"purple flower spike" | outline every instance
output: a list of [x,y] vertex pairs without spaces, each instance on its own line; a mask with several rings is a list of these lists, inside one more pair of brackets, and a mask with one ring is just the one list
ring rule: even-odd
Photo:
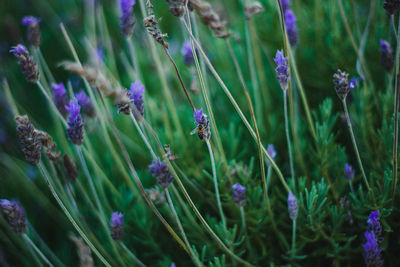
[[24,45],[20,44],[16,45],[18,46],[13,47],[10,51],[12,53],[17,57],[18,63],[20,65],[22,73],[26,78],[28,82],[35,83],[39,80],[39,70],[37,65],[30,56],[28,51]]
[[64,87],[63,83],[59,83],[59,84],[52,83],[51,86],[53,90],[53,97],[57,108],[60,112],[61,114],[65,116],[67,113],[67,111],[65,107],[68,103],[68,99],[65,87]]
[[287,203],[288,204],[289,216],[292,220],[296,220],[298,212],[298,207],[297,200],[294,195],[290,192],[289,191]]
[[17,234],[22,234],[26,232],[26,217],[24,209],[22,207],[19,202],[15,201],[10,201],[5,199],[1,199],[0,202],[0,211],[3,213],[7,220],[9,224],[11,229]]
[[133,100],[133,102],[136,108],[140,115],[141,116],[136,116],[136,113],[135,115],[137,119],[138,119],[144,115],[144,98],[145,88],[143,84],[139,81],[135,81],[135,82],[131,84],[129,92],[131,100]]
[[[195,109],[194,113],[195,123],[197,127],[195,130],[197,130],[198,137],[202,140],[207,139],[208,139],[211,137],[211,133],[209,125],[209,120],[207,119],[207,115],[203,113],[202,109],[198,110]],[[193,133],[196,131],[192,132]]]
[[392,69],[394,64],[394,59],[392,49],[390,44],[386,41],[382,39],[380,40],[381,54],[381,64],[384,69],[389,72],[391,72]]
[[[267,151],[268,155],[273,159],[271,160],[275,160],[275,159],[277,155],[277,153],[273,144],[269,144],[267,148]],[[271,163],[267,158],[265,159],[268,166],[269,167],[271,167]]]
[[68,138],[73,144],[80,145],[83,143],[83,126],[84,126],[80,112],[80,105],[78,104],[78,100],[74,99],[75,100],[70,100],[69,105],[65,106],[65,107],[69,113],[67,134]]
[[158,157],[157,159],[153,161],[151,165],[149,165],[149,171],[152,175],[154,177],[157,179],[157,183],[163,188],[167,188],[173,181],[174,179],[168,168],[167,163],[163,160],[162,162]]
[[79,93],[75,94],[75,98],[77,99],[80,106],[81,106],[82,110],[87,116],[92,117],[92,118],[96,116],[96,113],[93,104],[91,100],[82,89]]
[[182,44],[181,52],[184,58],[184,63],[189,66],[190,65],[192,65],[194,61],[194,57],[192,51],[192,49],[190,41],[185,41],[183,45]]
[[291,9],[287,9],[284,14],[286,29],[288,35],[289,41],[291,46],[295,46],[297,44],[298,40],[298,32],[296,22],[296,17],[292,10]]
[[379,248],[376,238],[373,232],[368,232],[368,230],[365,234],[366,242],[362,245],[365,252],[363,254],[365,262],[367,266],[383,266],[384,261],[382,259],[382,249]]
[[128,38],[129,37],[133,34],[134,27],[135,23],[135,21],[133,17],[133,7],[137,1],[133,0],[119,0],[120,2],[120,8],[121,12],[120,21],[120,27],[122,35]]
[[367,220],[367,230],[374,233],[376,239],[378,243],[382,242],[383,240],[382,236],[381,238],[382,232],[382,227],[379,220],[379,210],[377,210],[372,212],[371,212]]
[[281,0],[281,2],[282,8],[284,12],[288,9],[290,8],[291,4],[290,0]]
[[31,16],[25,16],[22,20],[22,24],[25,26],[27,26],[27,38],[31,46],[38,47],[41,43],[40,31],[39,24],[41,22],[41,18],[39,18]]
[[344,166],[344,170],[345,178],[350,181],[354,178],[355,174],[355,171],[352,166],[347,163]]
[[287,57],[284,57],[283,52],[282,50],[278,50],[277,52],[274,60],[277,66],[275,70],[277,75],[278,80],[282,89],[285,90],[289,89],[288,88],[288,84],[290,79],[288,67]]
[[113,240],[120,240],[123,238],[124,234],[123,222],[124,218],[124,214],[120,212],[113,212],[111,218],[110,222],[110,226],[111,236]]
[[235,203],[238,207],[242,207],[246,205],[247,201],[246,191],[246,187],[239,184],[240,183],[235,183],[232,187],[232,196]]

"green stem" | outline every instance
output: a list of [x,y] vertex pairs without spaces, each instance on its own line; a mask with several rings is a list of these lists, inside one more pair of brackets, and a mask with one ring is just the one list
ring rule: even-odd
[[291,254],[291,258],[294,259],[295,257],[296,248],[294,247],[296,247],[295,242],[296,244],[296,220],[292,220],[293,224],[292,222],[292,243]]
[[28,236],[27,234],[23,234],[23,236],[24,240],[28,243],[39,256],[47,265],[52,267],[54,266],[41,251],[33,242]]
[[133,260],[138,266],[145,267],[146,265],[137,258],[136,255],[131,252],[122,241],[118,243],[121,245],[121,246],[125,251]]
[[244,231],[246,242],[247,247],[249,252],[251,252],[252,251],[248,235],[246,223],[244,208],[242,207],[240,207],[240,211],[242,226],[243,231]]
[[289,126],[288,112],[287,99],[287,90],[283,88],[284,112],[285,126],[285,130],[287,142],[289,159],[290,166],[290,170],[293,181],[293,188],[295,191],[296,187],[296,186],[293,160],[292,149],[290,137]]
[[63,211],[69,220],[80,235],[91,249],[98,257],[104,265],[108,266],[112,267],[111,266],[107,261],[94,246],[81,229],[75,221],[61,200],[53,187],[50,182],[49,179],[44,170],[41,162],[39,162],[37,166],[42,175],[51,191],[52,194]]
[[133,113],[134,112],[130,112],[130,116],[134,124],[142,139],[145,143],[146,146],[149,150],[151,154],[153,159],[156,159],[157,157],[150,144],[147,137],[145,136],[138,123]]

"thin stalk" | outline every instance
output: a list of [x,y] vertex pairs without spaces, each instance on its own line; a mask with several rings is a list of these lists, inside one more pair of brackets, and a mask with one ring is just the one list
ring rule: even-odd
[[39,162],[37,166],[42,175],[51,191],[52,194],[63,211],[69,220],[80,235],[91,249],[98,257],[104,265],[108,266],[112,267],[111,266],[107,261],[94,246],[81,229],[75,221],[61,200],[56,192],[54,188],[51,184],[47,175],[44,170],[41,162]]
[[136,59],[137,59],[136,49],[134,47],[133,41],[131,36],[130,38],[127,38],[126,40],[128,47],[129,52],[134,70],[136,77],[134,77],[138,80],[140,80],[142,76],[141,77],[140,69],[139,67]]
[[[186,23],[185,22],[185,27],[196,46],[198,50],[204,59],[209,69],[217,80],[220,85],[232,104],[239,115],[241,119],[254,139],[257,140],[256,134],[244,115],[240,108],[223,81],[222,80],[211,63],[207,56],[198,42],[190,31]],[[261,147],[264,154],[271,163],[278,176],[280,180],[287,192],[291,192],[291,191],[284,178],[279,168],[267,152],[267,151],[262,145]]]
[[283,90],[284,110],[285,126],[285,130],[287,142],[289,159],[290,166],[290,170],[293,181],[293,188],[295,191],[296,187],[295,177],[294,168],[293,159],[291,142],[290,138],[289,125],[287,101],[287,90]]
[[184,229],[176,211],[171,197],[168,188],[165,189],[168,203],[172,213],[175,219],[182,236],[186,244],[190,251],[190,256],[193,260],[196,265],[199,266],[203,266],[203,265],[193,252],[192,248],[186,235]]
[[292,243],[291,254],[291,258],[293,259],[295,258],[295,254],[296,250],[295,252],[296,248],[295,250],[296,244],[296,220],[292,220]]
[[249,241],[247,229],[245,215],[244,209],[241,205],[240,210],[241,220],[242,224],[242,228],[245,235],[246,243],[247,247],[250,253],[251,250],[252,252],[251,248],[250,241]]
[[28,236],[27,234],[23,234],[23,236],[24,240],[28,243],[39,256],[47,265],[52,267],[54,266],[41,251]]
[[355,193],[354,190],[352,181],[349,181],[349,183],[350,189],[353,194]]
[[40,47],[37,47],[37,54],[39,58],[41,63],[42,63],[45,74],[46,72],[47,77],[51,84],[55,82],[55,79],[51,72],[45,59],[42,53],[41,52]]
[[144,142],[145,142],[146,146],[149,150],[151,154],[153,159],[157,158],[157,157],[152,148],[149,142],[147,137],[145,136],[138,123],[133,113],[134,112],[130,112],[130,116],[133,122],[141,137]]
[[127,248],[125,244],[122,241],[118,243],[121,245],[121,246],[125,251],[133,260],[138,266],[145,267],[146,265],[135,256],[137,255],[135,255]]
[[347,125],[349,130],[352,142],[355,152],[360,169],[365,183],[367,188],[371,193],[374,199],[374,197],[373,192],[370,187],[365,173],[361,159],[356,141],[353,130],[352,125],[350,119],[349,113],[347,108],[346,99],[345,99],[342,101],[345,113]]
[[394,203],[396,192],[397,183],[398,161],[398,121],[399,102],[400,96],[400,76],[399,72],[400,58],[400,18],[399,18],[397,41],[396,55],[396,59],[395,76],[396,77],[395,84],[395,108],[394,113],[395,117],[394,124],[394,129],[393,152],[393,192],[392,203]]
[[47,100],[49,103],[52,110],[53,108],[53,112],[56,113],[64,125],[66,127],[67,127],[67,123],[65,119],[59,111],[55,105],[53,101],[44,88],[42,84],[41,84],[39,80],[37,83],[36,83]]
[[219,212],[225,231],[226,231],[227,225],[226,226],[226,221],[222,206],[220,196],[218,183],[216,170],[214,156],[213,157],[213,153],[210,142],[207,138],[206,142],[210,157],[210,158],[212,169],[213,178],[214,188],[216,196],[217,204]]

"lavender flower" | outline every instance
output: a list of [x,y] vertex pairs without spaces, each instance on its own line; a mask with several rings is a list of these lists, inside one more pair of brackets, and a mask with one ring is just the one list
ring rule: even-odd
[[288,61],[287,57],[284,57],[283,52],[282,50],[278,50],[276,53],[275,58],[274,60],[277,65],[276,69],[275,69],[277,76],[279,82],[282,89],[283,90],[287,90],[288,88],[288,84],[290,79],[288,65]]
[[41,18],[39,18],[31,16],[25,16],[24,18],[23,16],[22,23],[23,25],[27,26],[27,38],[31,46],[37,47],[41,44],[41,40],[39,24],[41,22]]
[[144,99],[143,97],[145,92],[145,88],[143,84],[139,81],[135,81],[135,82],[131,84],[129,92],[130,98],[133,102],[136,108],[140,115],[141,116],[136,116],[136,113],[135,116],[137,118],[142,117],[144,114]]
[[209,124],[209,120],[207,119],[207,115],[203,113],[202,109],[198,110],[195,109],[194,113],[195,123],[197,126],[197,128],[196,128],[198,136],[201,140],[208,139],[212,136],[211,135]]
[[[268,144],[267,149],[267,151],[268,155],[273,159],[271,160],[275,160],[275,159],[277,155],[277,153],[273,144]],[[266,158],[265,160],[267,165],[269,166],[267,167],[271,167],[271,165],[272,165],[270,161]]]
[[123,222],[124,218],[124,214],[120,212],[113,212],[111,218],[110,222],[110,226],[111,236],[113,240],[120,240],[123,238],[124,234]]
[[79,105],[77,100],[75,98],[74,100],[70,100],[69,105],[65,106],[65,107],[69,113],[67,134],[68,138],[73,144],[80,145],[83,143],[83,126],[84,126],[80,112],[80,105]]
[[355,175],[355,171],[352,166],[347,163],[344,166],[344,174],[346,179],[350,181],[351,180],[353,179]]
[[17,135],[18,135],[22,151],[24,154],[27,161],[32,164],[38,164],[40,160],[41,156],[41,149],[42,145],[38,137],[34,127],[27,116],[23,115],[24,116],[17,116],[15,120],[17,125]]
[[246,191],[246,187],[239,184],[240,183],[235,183],[232,187],[232,196],[235,203],[238,207],[242,207],[246,205],[247,201]]
[[183,45],[182,44],[181,53],[183,55],[184,59],[184,63],[189,66],[190,65],[192,65],[194,61],[194,57],[192,51],[192,49],[190,41],[185,41]]
[[96,113],[93,104],[91,100],[82,89],[79,93],[75,94],[75,98],[77,99],[79,104],[81,107],[83,112],[90,117],[92,117],[92,118],[96,116]]
[[2,214],[3,213],[7,220],[9,224],[11,229],[17,234],[22,234],[26,232],[26,217],[24,209],[22,207],[19,202],[15,201],[10,201],[5,199],[1,199],[0,202],[0,206]]
[[366,242],[362,245],[365,252],[363,254],[366,265],[372,267],[383,266],[384,261],[382,259],[382,249],[379,248],[376,238],[373,232],[368,232],[368,230],[365,234]]
[[389,72],[391,72],[392,69],[394,64],[394,59],[392,49],[390,44],[386,41],[382,39],[380,40],[381,54],[381,64],[384,69]]
[[333,84],[334,82],[336,92],[339,98],[343,101],[345,100],[347,96],[351,89],[348,82],[348,78],[349,74],[345,72],[342,72],[339,68],[337,72],[333,76]]
[[18,46],[13,47],[10,51],[12,53],[17,57],[18,63],[20,65],[22,73],[26,78],[28,82],[35,83],[39,80],[39,70],[37,65],[30,56],[28,51],[24,45],[20,44],[16,45]]
[[289,41],[291,46],[295,46],[297,44],[298,40],[298,32],[296,22],[296,17],[292,10],[291,9],[287,9],[289,10],[286,10],[284,15],[285,19],[286,30],[288,35]]
[[162,161],[158,158],[154,160],[153,161],[151,165],[149,165],[149,171],[152,175],[154,177],[157,179],[157,183],[163,188],[167,188],[173,181],[174,179],[168,168],[167,164],[164,160]]
[[298,212],[298,207],[297,200],[294,195],[290,192],[289,191],[287,203],[288,204],[289,216],[292,220],[296,220]]
[[281,2],[282,8],[284,12],[288,9],[290,8],[291,4],[290,0],[281,0]]
[[382,236],[381,238],[382,232],[382,227],[379,221],[379,210],[377,210],[372,212],[371,212],[367,220],[367,230],[374,233],[376,239],[378,243],[382,242],[383,240]]
[[400,0],[384,0],[383,5],[383,7],[386,11],[388,15],[395,15],[395,13],[397,13],[400,7]]
[[51,86],[53,90],[53,96],[55,103],[56,106],[60,113],[65,116],[67,113],[67,111],[65,107],[68,103],[68,99],[65,87],[64,87],[63,83],[59,83],[59,84],[52,83]]
[[133,0],[119,0],[120,2],[120,8],[121,12],[120,21],[120,26],[121,32],[123,36],[128,38],[129,37],[133,34],[134,27],[135,25],[135,21],[133,17],[133,7],[137,1]]

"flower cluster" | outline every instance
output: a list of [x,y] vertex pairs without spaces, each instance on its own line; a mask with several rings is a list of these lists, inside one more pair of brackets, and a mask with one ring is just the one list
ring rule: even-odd
[[182,54],[184,59],[184,63],[189,66],[190,65],[192,65],[194,61],[194,57],[192,51],[192,49],[190,41],[185,41],[183,45],[182,44],[181,53]]
[[342,72],[339,68],[337,72],[333,76],[333,82],[335,86],[335,90],[339,98],[343,101],[345,100],[347,96],[351,89],[349,84],[348,79],[349,74],[345,72]]
[[97,115],[96,114],[93,104],[91,100],[82,89],[81,91],[76,94],[75,93],[75,97],[78,101],[78,102],[82,109],[83,113],[84,113],[88,116],[93,118]]
[[246,187],[238,183],[235,183],[232,187],[232,196],[235,203],[238,207],[242,207],[246,205],[247,201],[246,191]]
[[51,86],[53,90],[53,96],[55,104],[60,113],[64,116],[67,115],[67,111],[65,107],[68,103],[68,99],[65,87],[64,87],[63,83],[57,83],[59,84],[52,83]]
[[364,235],[366,240],[366,242],[362,245],[364,250],[363,256],[367,266],[383,266],[382,251],[379,247],[379,243],[383,242],[383,238],[381,237],[382,231],[381,225],[379,221],[379,210],[371,212],[367,221],[367,230]]
[[75,98],[74,100],[70,100],[69,105],[66,106],[66,108],[69,113],[67,134],[68,138],[73,144],[80,145],[83,143],[83,126],[84,126],[80,112],[80,105],[79,105],[77,100]]
[[18,63],[20,65],[22,73],[26,78],[28,82],[35,83],[39,80],[39,70],[38,65],[34,62],[25,46],[21,44],[16,45],[18,46],[13,47],[10,51],[12,53],[17,57]]
[[207,115],[203,113],[202,109],[198,110],[195,110],[194,113],[195,123],[197,127],[196,129],[197,131],[198,136],[201,140],[208,139],[211,137],[211,133],[209,125],[209,120],[207,119]]
[[297,44],[298,40],[298,33],[296,21],[296,17],[294,13],[290,7],[291,5],[290,0],[281,0],[282,8],[284,13],[284,17],[286,28],[286,30],[289,40],[291,46],[295,46]]
[[30,163],[34,164],[38,164],[40,160],[41,156],[41,149],[42,145],[39,139],[34,127],[27,116],[23,115],[24,116],[17,116],[15,120],[17,125],[17,135],[18,135],[22,151],[24,153],[26,160]]
[[287,203],[288,205],[289,216],[291,220],[296,220],[298,212],[298,206],[296,197],[290,192],[289,191]]
[[41,18],[39,18],[31,16],[26,16],[22,18],[22,24],[27,27],[27,37],[28,41],[32,46],[37,47],[41,44],[41,40],[39,24],[41,22]]
[[7,220],[9,224],[11,229],[17,234],[22,234],[26,232],[26,217],[24,209],[22,207],[19,202],[15,201],[10,201],[5,199],[1,199],[0,202],[0,211],[3,213]]
[[124,233],[123,222],[124,218],[124,214],[120,212],[113,212],[111,218],[110,222],[110,226],[111,236],[113,240],[119,240],[123,239]]
[[140,116],[135,112],[135,116],[137,119],[141,118],[144,114],[144,98],[145,88],[143,84],[139,81],[135,81],[135,82],[131,84],[129,92],[130,99],[132,100],[135,106],[137,111],[139,112]]
[[122,35],[126,37],[130,37],[133,33],[135,22],[133,15],[133,7],[137,1],[133,0],[119,0],[120,2],[120,8],[121,12],[120,21],[120,27]]
[[276,72],[277,78],[281,87],[284,91],[288,89],[288,86],[290,78],[288,64],[288,58],[283,56],[283,51],[279,49],[276,53],[275,58],[274,60],[277,66],[275,70]]
[[346,179],[350,181],[351,180],[353,179],[355,175],[355,171],[351,165],[347,163],[344,166],[344,174]]
[[173,181],[174,180],[172,174],[171,174],[165,161],[160,161],[160,159],[158,158],[154,160],[153,161],[151,165],[149,165],[149,171],[152,175],[154,177],[157,179],[157,183],[163,188],[167,188]]
[[380,41],[381,53],[381,64],[384,69],[389,72],[392,70],[394,63],[394,59],[392,49],[390,45],[387,41],[381,39]]

